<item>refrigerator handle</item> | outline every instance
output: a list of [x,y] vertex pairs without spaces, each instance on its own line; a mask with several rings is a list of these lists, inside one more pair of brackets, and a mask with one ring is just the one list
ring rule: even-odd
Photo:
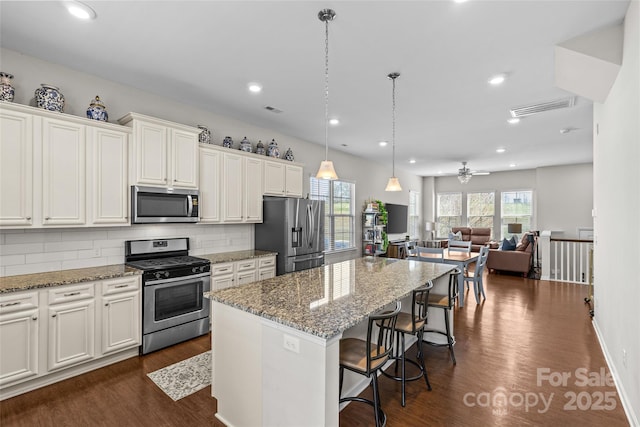
[[307,204],[307,226],[308,234],[307,232],[308,238],[308,247],[311,248],[313,244],[314,238],[313,220],[313,216],[312,212],[311,205]]

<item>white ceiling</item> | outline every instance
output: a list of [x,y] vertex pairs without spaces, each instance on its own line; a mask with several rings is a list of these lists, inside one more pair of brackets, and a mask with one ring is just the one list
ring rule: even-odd
[[[473,0],[463,3],[448,1],[85,1],[98,13],[95,21],[81,22],[68,15],[61,2],[0,1],[0,41],[4,47],[154,93],[213,112],[324,145],[324,24],[316,18],[320,9],[334,8],[338,17],[330,24],[330,116],[340,118],[341,124],[329,130],[329,150],[340,150],[383,163],[391,163],[391,145],[381,149],[377,142],[391,139],[391,82],[386,76],[391,72],[401,72],[396,84],[396,168],[424,176],[455,173],[464,160],[472,170],[501,171],[516,163],[515,170],[592,161],[592,103],[579,97],[574,107],[526,117],[517,125],[508,125],[509,108],[558,99],[572,95],[554,86],[554,45],[569,39],[622,21],[630,0],[534,1],[521,0],[499,1]],[[508,73],[508,80],[500,87],[491,87],[486,81],[495,73]],[[246,85],[254,80],[265,87],[261,94],[249,94]],[[277,115],[264,109],[268,104],[283,111]],[[508,149],[503,155],[494,152],[499,146]],[[578,129],[561,135],[560,128]]]

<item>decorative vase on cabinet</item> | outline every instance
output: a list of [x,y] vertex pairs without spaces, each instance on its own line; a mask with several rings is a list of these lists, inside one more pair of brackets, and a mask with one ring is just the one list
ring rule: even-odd
[[108,114],[106,108],[104,104],[100,99],[98,95],[91,101],[91,102],[86,112],[87,118],[100,121],[108,121]]
[[280,158],[280,153],[277,144],[273,138],[267,149],[267,156],[271,157]]
[[252,146],[249,140],[245,137],[244,138],[241,142],[240,149],[240,150],[251,153],[252,151]]
[[223,147],[228,148],[232,148],[233,144],[233,141],[231,137],[226,135],[223,141]]
[[15,90],[11,83],[12,78],[13,80],[13,75],[5,72],[0,72],[0,100],[11,102],[14,100]]
[[64,106],[65,100],[64,96],[57,87],[51,85],[45,84],[41,84],[41,87],[35,90],[36,107],[45,109],[45,110],[62,112]]
[[255,153],[261,155],[265,155],[265,148],[263,143],[262,143],[260,139],[256,146],[256,150]]
[[202,125],[197,125],[197,127],[202,130],[201,131],[198,138],[199,138],[199,142],[202,143],[211,144],[211,133],[209,129],[206,126]]

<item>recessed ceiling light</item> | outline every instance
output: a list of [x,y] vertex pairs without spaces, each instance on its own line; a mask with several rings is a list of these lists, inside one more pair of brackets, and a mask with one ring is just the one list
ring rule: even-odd
[[497,150],[496,148],[496,153],[502,153],[506,152],[506,149],[504,148],[498,148]]
[[516,167],[516,164],[514,163],[510,163],[512,164],[509,164],[510,169],[511,168]]
[[248,90],[253,93],[259,93],[262,91],[262,87],[260,84],[253,82],[248,84]]
[[338,119],[334,118],[332,119],[330,119],[329,122],[331,125],[335,125],[334,126],[339,124],[341,122]]
[[452,0],[456,3],[463,3],[469,1],[467,0]]
[[78,1],[65,1],[65,6],[70,14],[79,19],[86,20],[91,20],[96,18],[96,12],[90,7],[85,4]]
[[414,159],[410,159],[409,162],[411,164],[415,164],[416,162],[416,160]]
[[511,124],[516,124],[520,122],[520,119],[518,118],[511,118],[506,121]]
[[488,82],[492,85],[496,86],[502,84],[506,79],[506,75],[502,74],[497,74],[499,75],[492,76],[489,80]]
[[386,141],[380,141],[379,144],[379,146],[384,147],[388,145],[388,142]]

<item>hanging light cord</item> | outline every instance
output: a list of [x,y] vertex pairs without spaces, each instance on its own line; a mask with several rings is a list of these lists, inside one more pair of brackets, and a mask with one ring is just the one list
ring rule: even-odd
[[395,177],[395,111],[396,107],[395,94],[395,90],[396,78],[392,76],[392,82],[393,86],[392,87],[392,177]]
[[326,19],[325,22],[325,160],[328,160],[328,136],[329,128],[328,123],[329,117],[329,19]]

